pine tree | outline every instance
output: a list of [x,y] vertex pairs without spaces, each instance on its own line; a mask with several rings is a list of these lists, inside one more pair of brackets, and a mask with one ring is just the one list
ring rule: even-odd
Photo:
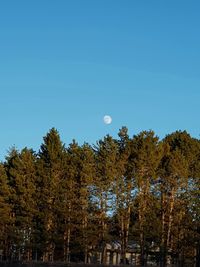
[[13,246],[15,249],[13,252],[13,257],[17,257],[20,261],[23,258],[30,259],[31,257],[33,246],[34,225],[33,220],[36,211],[35,194],[35,156],[32,150],[25,148],[19,153],[16,149],[12,149],[7,158],[6,167],[7,175],[10,188],[11,192],[10,196],[10,200],[12,207],[12,216],[14,220],[14,225],[12,234],[13,240]]
[[80,255],[82,252],[84,262],[87,263],[88,259],[88,250],[92,240],[91,241],[90,227],[91,229],[90,220],[90,190],[93,183],[94,176],[95,172],[94,163],[94,154],[92,148],[88,144],[84,144],[81,148],[74,140],[67,150],[69,158],[69,172],[71,175],[70,179],[73,184],[72,190],[73,194],[73,198],[71,200],[72,207],[71,222],[73,219],[73,227],[74,233],[76,230],[76,243],[72,244],[74,250],[79,250]]
[[37,183],[38,193],[38,199],[37,204],[39,208],[37,221],[38,225],[38,229],[40,229],[40,240],[38,240],[41,245],[40,249],[42,253],[42,257],[44,261],[54,261],[54,254],[58,236],[58,220],[59,210],[61,205],[62,195],[60,195],[60,187],[62,179],[64,174],[63,167],[65,155],[65,148],[63,144],[60,139],[58,131],[54,128],[52,128],[43,139],[44,141],[40,148],[37,165],[38,167],[38,179]]
[[96,162],[96,178],[94,184],[95,197],[99,212],[99,221],[100,225],[99,238],[102,250],[102,256],[101,263],[105,263],[106,259],[105,258],[105,246],[106,242],[110,239],[108,233],[108,216],[112,211],[112,201],[113,195],[112,190],[112,186],[115,180],[117,169],[116,170],[117,162],[118,144],[111,136],[107,135],[103,140],[99,140],[95,146]]
[[[166,137],[163,141],[164,146],[166,147],[164,156],[161,162],[161,174],[160,172],[161,180],[160,188],[161,196],[161,208],[162,220],[161,243],[161,265],[165,265],[168,252],[178,248],[177,253],[180,257],[182,253],[180,246],[181,242],[180,233],[184,237],[187,230],[181,222],[185,218],[185,214],[187,214],[187,197],[190,190],[189,189],[192,183],[195,174],[196,162],[196,157],[199,148],[196,140],[190,137],[190,135],[186,132],[178,131],[166,136]],[[175,223],[176,219],[178,223]]]
[[162,146],[160,145],[158,137],[154,135],[154,131],[145,131],[134,136],[131,142],[131,157],[132,167],[134,171],[134,175],[136,182],[137,193],[138,209],[138,221],[140,237],[141,263],[142,267],[146,264],[147,250],[147,239],[146,241],[147,226],[146,222],[149,215],[151,211],[152,196],[151,191],[151,186],[157,178],[157,171],[160,161],[162,154]]
[[10,232],[12,228],[13,221],[12,216],[12,207],[9,201],[11,192],[9,187],[8,184],[8,180],[5,169],[3,164],[0,164],[0,219],[0,248],[2,251],[5,259],[8,259],[9,253],[9,252]]
[[119,232],[121,244],[121,248],[122,252],[121,259],[124,264],[126,264],[126,252],[128,244],[129,231],[130,223],[130,218],[133,201],[135,184],[134,178],[132,175],[132,169],[129,163],[130,151],[131,153],[130,146],[130,140],[128,134],[128,130],[126,127],[122,127],[119,132],[118,149],[117,159],[116,166],[117,170],[115,180],[113,184],[113,192],[115,196],[114,200],[115,200],[114,206],[118,221],[119,225]]

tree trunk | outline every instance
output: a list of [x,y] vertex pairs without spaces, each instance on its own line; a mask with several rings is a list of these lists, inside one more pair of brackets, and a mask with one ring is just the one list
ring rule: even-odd
[[87,230],[88,222],[87,217],[86,215],[83,221],[83,231],[84,239],[83,237],[84,243],[84,247],[85,245],[84,250],[84,263],[87,264],[88,262],[88,239]]
[[165,234],[165,196],[163,192],[161,192],[161,236],[160,253],[160,267],[164,267],[166,264],[166,250],[165,239],[166,241]]
[[168,226],[167,233],[167,237],[166,244],[167,252],[169,249],[170,241],[171,231],[173,219],[172,213],[173,213],[174,206],[175,200],[175,190],[176,189],[172,188],[170,199],[169,215]]
[[121,260],[124,265],[126,263],[126,259],[124,258],[126,258],[125,251],[125,224],[124,219],[124,215],[123,213],[121,220]]
[[142,266],[144,266],[146,265],[145,250],[145,237],[144,226],[146,213],[147,203],[147,198],[149,190],[149,183],[147,180],[144,184],[144,182],[141,183],[140,192],[140,197],[141,197],[139,205],[139,219],[140,237],[140,254],[141,252],[140,258],[140,262]]
[[106,205],[107,195],[104,196],[102,192],[101,195],[100,205],[101,209],[101,223],[102,231],[101,235],[102,251],[102,256],[101,263],[104,264],[106,263],[106,233],[107,225],[105,221],[106,213]]
[[[200,241],[197,242],[196,251],[196,266],[194,267],[200,267]],[[197,229],[197,234],[200,234],[200,226],[198,226]]]
[[71,231],[69,227],[64,234],[64,261],[68,263],[70,262],[70,245]]
[[144,266],[145,262],[144,251],[144,236],[143,221],[143,215],[139,210],[139,216],[140,232],[140,265],[143,266]]
[[199,267],[200,265],[200,243],[196,249],[196,267]]
[[145,265],[145,261],[144,248],[144,233],[142,232],[140,232],[140,265],[143,266]]

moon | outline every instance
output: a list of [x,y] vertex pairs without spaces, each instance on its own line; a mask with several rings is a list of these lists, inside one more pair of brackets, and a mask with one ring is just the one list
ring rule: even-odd
[[112,117],[109,115],[105,115],[103,118],[104,123],[107,124],[111,124],[112,121]]

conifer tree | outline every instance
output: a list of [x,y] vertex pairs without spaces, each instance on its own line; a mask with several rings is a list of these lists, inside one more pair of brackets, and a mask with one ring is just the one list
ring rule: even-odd
[[171,236],[174,217],[173,217],[177,194],[178,191],[182,182],[182,178],[187,176],[187,163],[182,155],[179,151],[176,150],[167,155],[166,154],[162,160],[162,168],[163,172],[161,177],[161,218],[162,222],[161,239],[161,265],[166,265],[166,259],[168,252],[172,249],[170,245],[172,244],[171,240]]
[[19,153],[16,149],[12,149],[7,158],[6,168],[8,179],[9,184],[11,192],[10,196],[10,200],[12,207],[12,214],[14,221],[14,226],[12,234],[13,240],[13,246],[15,247],[15,251],[13,251],[13,257],[17,257],[20,261],[22,258],[31,259],[33,246],[34,226],[33,222],[36,209],[35,196],[35,156],[32,150],[25,148]]
[[[106,251],[108,243],[117,240],[121,242],[121,262],[126,263],[127,252],[129,237],[140,245],[140,253],[141,265],[146,265],[148,255],[161,256],[157,260],[162,267],[170,262],[184,267],[189,260],[193,265],[199,266],[200,258],[200,140],[191,137],[186,131],[177,131],[168,135],[160,142],[158,138],[153,131],[144,131],[130,138],[126,127],[122,127],[119,132],[119,139],[115,139],[108,135],[97,142],[96,146],[92,147],[88,144],[79,145],[74,139],[67,149],[60,139],[58,132],[54,127],[47,133],[37,155],[30,149],[25,148],[20,151],[12,148],[8,154],[5,163],[0,163],[0,251],[3,251],[3,259],[10,260],[36,260],[53,261],[62,260],[66,262],[75,261],[83,261],[87,263],[101,250],[101,263],[107,263],[109,252]],[[110,263],[112,263],[112,248],[110,253]]]
[[39,208],[38,217],[38,228],[40,228],[40,234],[41,240],[39,240],[43,253],[42,257],[44,261],[54,261],[54,254],[57,241],[58,233],[58,214],[61,203],[61,199],[60,190],[61,182],[63,175],[63,165],[65,154],[65,148],[63,144],[60,139],[58,131],[54,128],[52,128],[43,139],[44,141],[40,148],[38,162],[37,164],[38,168],[38,179],[37,183],[38,193],[38,202],[37,204]]
[[147,227],[146,221],[151,211],[151,206],[152,201],[151,186],[157,178],[157,171],[160,161],[162,154],[162,148],[160,144],[157,136],[155,136],[153,131],[144,131],[134,136],[131,142],[131,157],[132,167],[135,173],[134,174],[136,181],[137,192],[138,210],[138,221],[140,237],[140,250],[141,264],[143,267],[146,263],[147,245],[146,239]]
[[3,252],[4,258],[8,260],[10,245],[9,247],[10,237],[10,233],[12,229],[13,220],[12,217],[12,207],[9,201],[11,192],[10,193],[10,189],[8,185],[8,179],[5,170],[4,166],[1,162],[0,167],[0,219],[0,248]]
[[[180,225],[181,220],[183,220],[187,211],[187,197],[194,179],[197,160],[196,159],[198,151],[199,150],[197,140],[193,139],[186,131],[177,131],[165,137],[163,141],[164,146],[166,147],[164,155],[161,162],[161,182],[160,186],[161,194],[161,212],[162,216],[161,237],[161,264],[163,267],[166,263],[166,258],[169,251],[176,250],[176,246],[178,249],[179,259],[181,254],[180,243],[181,245],[180,232],[184,237],[187,230],[184,227],[184,223]],[[178,219],[178,223],[174,222]]]
[[134,179],[132,169],[129,163],[130,152],[130,139],[128,135],[128,130],[126,127],[122,127],[119,132],[118,149],[116,167],[117,170],[115,180],[113,184],[113,192],[115,196],[115,201],[114,206],[116,210],[115,210],[119,224],[120,234],[121,248],[122,252],[121,259],[124,264],[126,264],[126,253],[128,242],[129,233],[130,221],[131,210],[133,202],[135,182]]
[[118,144],[111,136],[107,135],[103,140],[99,140],[95,146],[96,162],[96,177],[94,185],[95,191],[95,196],[99,211],[99,221],[100,225],[99,238],[101,244],[102,252],[102,256],[101,263],[105,263],[105,244],[109,239],[108,232],[108,216],[112,209],[112,199],[113,195],[112,190],[112,185],[114,182],[116,176],[117,168],[116,170],[117,162]]
[[76,235],[77,244],[76,244],[83,253],[84,254],[83,259],[86,264],[88,260],[88,250],[90,245],[93,238],[90,233],[90,229],[93,225],[90,225],[90,189],[93,183],[94,176],[95,172],[94,163],[94,154],[92,149],[89,145],[85,143],[82,147],[78,145],[74,140],[73,142],[67,150],[69,155],[70,165],[71,180],[73,181],[73,187],[72,189],[74,193],[74,199],[72,199],[73,209],[71,216],[73,216],[74,225],[74,229],[78,235]]

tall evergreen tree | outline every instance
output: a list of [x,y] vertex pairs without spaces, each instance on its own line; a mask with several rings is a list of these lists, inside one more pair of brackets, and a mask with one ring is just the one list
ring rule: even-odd
[[61,203],[61,199],[60,190],[61,182],[63,175],[63,167],[65,155],[65,148],[63,144],[60,139],[58,131],[54,128],[52,128],[43,139],[44,143],[41,145],[40,150],[38,156],[38,164],[37,162],[38,170],[38,179],[37,183],[38,193],[38,199],[37,204],[39,208],[38,217],[38,229],[40,229],[40,238],[39,242],[41,245],[40,249],[43,253],[43,260],[54,261],[54,254],[57,241],[58,233],[58,214]]
[[174,214],[175,204],[177,200],[177,196],[180,186],[183,181],[183,177],[186,177],[187,173],[187,163],[183,156],[178,150],[172,152],[171,151],[169,155],[165,155],[162,161],[162,168],[163,172],[161,177],[161,219],[162,223],[161,238],[161,265],[166,265],[166,259],[168,252],[172,250],[172,242],[171,236],[174,219],[173,214]]
[[130,221],[131,210],[133,201],[134,194],[135,182],[132,169],[129,163],[130,151],[131,153],[130,146],[130,139],[128,135],[128,130],[126,127],[122,127],[119,132],[118,149],[116,166],[117,172],[116,171],[115,181],[113,184],[113,192],[115,196],[114,201],[115,199],[115,205],[114,203],[115,210],[119,224],[120,234],[121,248],[122,252],[121,259],[124,264],[126,264],[126,252],[128,244]]
[[[25,148],[20,151],[12,148],[8,154],[5,163],[0,163],[0,249],[5,259],[21,259],[32,260],[41,259],[45,261],[62,260],[67,262],[74,261],[82,261],[86,263],[101,249],[101,263],[107,263],[107,243],[118,239],[121,244],[121,260],[126,263],[127,252],[129,237],[140,244],[140,257],[142,265],[146,265],[148,253],[158,257],[160,247],[160,265],[164,266],[170,262],[182,266],[186,266],[188,260],[199,267],[200,256],[200,140],[191,137],[186,131],[177,131],[167,136],[160,142],[158,138],[153,131],[144,131],[129,139],[127,127],[122,127],[119,132],[119,140],[107,135],[92,148],[89,144],[78,145],[74,140],[66,149],[60,138],[58,131],[53,127],[44,138],[38,154],[36,154],[30,149]],[[112,249],[109,259],[112,263]]]
[[140,237],[141,261],[141,265],[143,266],[146,264],[147,248],[148,246],[146,238],[147,230],[147,219],[150,214],[151,210],[152,196],[151,191],[151,186],[154,182],[157,177],[157,171],[160,161],[162,154],[162,146],[160,145],[158,137],[154,133],[153,131],[144,131],[134,136],[131,142],[131,155],[132,167],[135,172],[134,174],[136,181],[137,192],[138,210],[138,221]]
[[9,247],[10,237],[10,233],[12,229],[13,222],[12,213],[12,207],[9,200],[11,192],[8,184],[8,180],[5,169],[3,164],[0,164],[0,219],[0,249],[2,250],[4,258],[8,260],[10,245]]
[[90,223],[90,191],[93,181],[95,175],[94,160],[94,154],[92,149],[89,145],[85,143],[82,147],[80,146],[74,141],[67,150],[69,155],[71,175],[71,178],[73,182],[73,187],[72,189],[74,193],[74,199],[72,199],[73,207],[73,220],[75,225],[74,229],[78,235],[76,237],[77,243],[73,246],[78,246],[79,250],[83,253],[83,259],[86,264],[88,261],[88,252],[89,246],[92,242],[93,236],[91,236],[90,230],[92,226]]
[[[161,188],[161,206],[162,222],[161,245],[161,250],[162,254],[161,259],[161,265],[166,265],[166,258],[169,251],[175,250],[175,245],[179,248],[177,253],[180,254],[181,253],[180,244],[180,232],[185,233],[184,224],[180,227],[180,215],[182,219],[184,216],[183,215],[187,213],[187,197],[190,190],[188,189],[190,188],[196,172],[195,170],[197,161],[196,159],[199,148],[197,140],[191,138],[189,134],[185,131],[177,131],[167,136],[163,141],[164,146],[166,147],[164,156],[161,162]],[[179,218],[177,223],[175,225],[176,217]],[[183,233],[182,236],[186,236]],[[175,240],[179,240],[176,243]]]
[[35,213],[36,209],[35,200],[35,178],[36,180],[35,171],[35,156],[33,151],[25,148],[20,152],[15,149],[12,150],[7,157],[6,168],[8,179],[9,184],[11,192],[10,196],[10,200],[12,207],[12,215],[14,220],[13,237],[13,248],[14,248],[12,256],[20,260],[23,258],[29,259],[32,257],[31,252],[33,248],[32,245],[34,233],[34,227],[33,220]]
[[98,205],[99,213],[99,218],[100,228],[99,237],[102,249],[102,256],[101,263],[105,263],[106,259],[105,250],[105,244],[109,239],[108,232],[108,216],[112,211],[112,196],[113,198],[112,189],[112,184],[114,183],[117,171],[117,163],[118,145],[116,141],[111,136],[107,135],[103,140],[99,140],[95,148],[96,160],[96,178],[94,184],[96,201]]

